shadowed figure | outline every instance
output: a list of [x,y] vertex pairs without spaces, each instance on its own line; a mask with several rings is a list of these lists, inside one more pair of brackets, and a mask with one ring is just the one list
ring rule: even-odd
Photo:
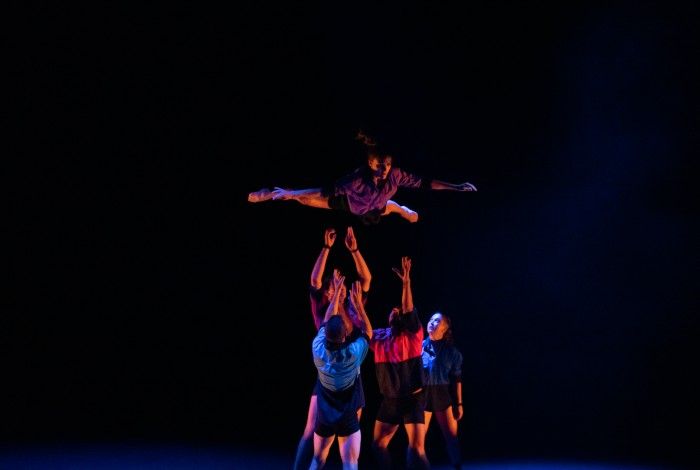
[[422,354],[422,359],[424,371],[424,384],[426,396],[425,421],[424,431],[427,433],[433,413],[443,435],[451,465],[456,469],[461,469],[461,455],[458,437],[458,422],[463,416],[461,373],[463,356],[453,343],[451,320],[448,316],[437,311],[429,320],[426,329],[429,337],[423,341]]

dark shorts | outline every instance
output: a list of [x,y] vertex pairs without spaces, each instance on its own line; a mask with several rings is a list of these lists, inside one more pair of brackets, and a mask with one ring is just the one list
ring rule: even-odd
[[443,411],[450,407],[453,403],[453,400],[449,389],[449,385],[434,385],[425,387],[426,399],[426,404],[425,411],[431,412],[438,411]]
[[422,391],[405,398],[391,398],[383,397],[376,419],[385,423],[398,425],[404,423],[424,423],[425,399],[425,392]]
[[338,210],[346,212],[350,212],[349,204],[345,195],[332,195],[332,194],[328,196],[328,204],[330,208],[334,210]]
[[319,384],[317,388],[317,399],[318,409],[316,423],[314,430],[315,433],[322,437],[341,436],[348,436],[360,430],[359,420],[357,416],[357,409],[360,408],[360,400],[364,398],[360,392],[362,388],[358,378],[354,384],[346,390],[340,391],[331,391]]
[[[358,405],[358,409],[360,408],[364,408],[366,404],[365,399],[364,390],[362,382],[361,375],[358,375],[356,382],[356,387],[358,387],[357,393],[358,393],[357,401]],[[316,384],[315,384],[312,392],[312,396],[318,396],[319,387],[321,387],[320,383],[317,378]]]
[[[331,209],[351,213],[348,201],[346,195],[328,195],[328,204]],[[371,225],[379,223],[382,215],[386,210],[386,206],[379,209],[374,209],[362,215],[353,214],[361,220],[366,225]]]

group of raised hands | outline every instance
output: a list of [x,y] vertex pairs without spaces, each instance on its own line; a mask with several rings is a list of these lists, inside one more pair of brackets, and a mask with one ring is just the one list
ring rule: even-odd
[[[345,239],[344,238],[345,245],[349,251],[354,252],[358,249],[357,241],[354,234],[353,228],[350,225],[347,229]],[[335,228],[327,228],[324,233],[324,242],[325,246],[329,248],[332,247],[335,242],[337,235]]]
[[[410,282],[411,258],[404,255],[401,260],[401,270],[395,267],[391,269],[399,278],[403,282]],[[358,244],[352,227],[348,225],[346,232],[344,242],[347,249],[351,252],[356,252],[358,249]],[[327,228],[324,233],[324,246],[330,248],[333,246],[337,237],[337,231],[333,228]],[[336,274],[340,275],[339,270],[334,270],[334,285],[336,278]],[[354,289],[354,287],[359,281],[352,284]],[[344,283],[340,282],[336,288]],[[362,295],[362,289],[358,295]],[[343,281],[346,278],[342,275]]]

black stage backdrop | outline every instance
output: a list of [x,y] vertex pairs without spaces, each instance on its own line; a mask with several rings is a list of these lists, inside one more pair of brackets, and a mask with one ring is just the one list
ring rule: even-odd
[[[5,443],[154,441],[242,445],[292,455],[302,430],[315,373],[309,349],[314,332],[308,305],[309,274],[329,225],[340,233],[329,262],[353,277],[352,261],[340,238],[351,223],[374,278],[367,308],[376,327],[385,326],[389,309],[400,301],[400,283],[391,270],[404,254],[413,257],[414,300],[424,318],[438,309],[451,315],[463,362],[465,415],[460,433],[469,460],[513,458],[577,459],[690,464],[697,443],[688,427],[697,415],[698,388],[693,385],[697,349],[697,261],[690,221],[697,217],[690,166],[698,153],[698,7],[664,2],[555,5],[490,1],[459,4],[280,5],[244,1],[224,8],[167,4],[149,7],[36,5],[20,14],[8,39],[13,98],[21,107],[14,120],[22,126],[9,229],[19,243],[9,247],[10,287],[2,317],[2,439]],[[288,202],[246,203],[246,193],[266,186],[309,187],[325,184],[364,163],[362,150],[353,139],[359,128],[372,132],[394,154],[396,166],[448,181],[475,183],[478,193],[400,191],[395,199],[419,211],[421,222],[412,225],[394,215],[368,227],[345,215]],[[365,459],[378,398],[371,353],[363,367],[368,404],[363,421]],[[445,458],[436,428],[427,442],[432,456]]]

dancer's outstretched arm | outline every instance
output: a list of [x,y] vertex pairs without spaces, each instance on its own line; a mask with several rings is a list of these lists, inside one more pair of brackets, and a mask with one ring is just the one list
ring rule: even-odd
[[371,280],[371,274],[365,261],[359,250],[357,242],[352,227],[348,227],[345,239],[345,245],[351,253],[363,291],[368,292],[370,288]]
[[434,190],[449,190],[466,192],[469,191],[477,191],[477,188],[472,184],[467,182],[459,184],[455,184],[433,179],[430,183],[430,188]]

